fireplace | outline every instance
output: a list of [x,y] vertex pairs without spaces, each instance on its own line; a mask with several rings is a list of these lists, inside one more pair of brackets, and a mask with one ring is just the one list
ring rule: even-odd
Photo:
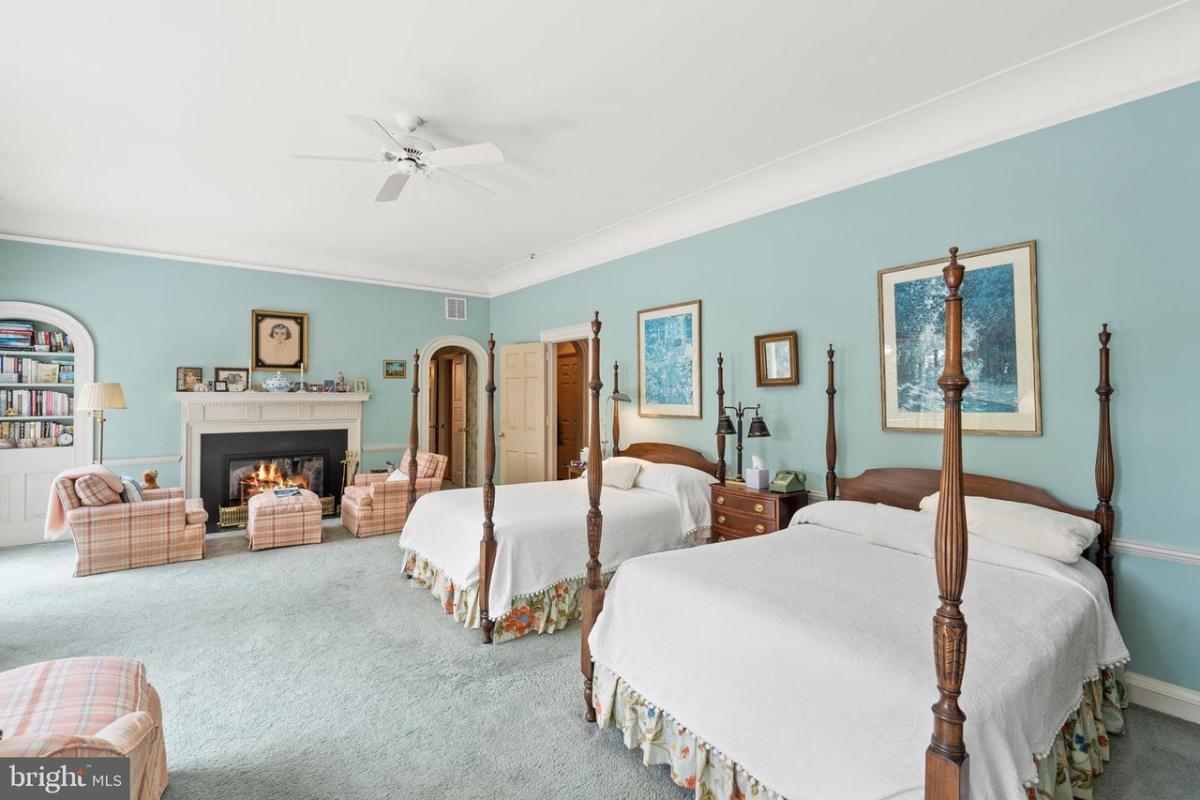
[[209,516],[208,532],[219,531],[222,517],[240,525],[238,509],[244,507],[255,494],[281,487],[294,486],[308,489],[325,500],[327,514],[332,512],[341,495],[342,461],[347,445],[347,430],[332,429],[240,432],[203,434],[200,438],[200,493]]

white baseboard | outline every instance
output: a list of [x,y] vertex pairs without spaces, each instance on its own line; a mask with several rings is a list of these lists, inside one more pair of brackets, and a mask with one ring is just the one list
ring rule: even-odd
[[1126,672],[1126,681],[1131,702],[1196,724],[1200,724],[1200,692],[1195,691],[1146,676],[1131,672]]

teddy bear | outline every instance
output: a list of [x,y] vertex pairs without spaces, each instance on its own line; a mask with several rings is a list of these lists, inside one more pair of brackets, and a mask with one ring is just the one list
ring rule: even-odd
[[150,470],[142,472],[142,489],[155,489],[159,488],[157,482],[158,470]]

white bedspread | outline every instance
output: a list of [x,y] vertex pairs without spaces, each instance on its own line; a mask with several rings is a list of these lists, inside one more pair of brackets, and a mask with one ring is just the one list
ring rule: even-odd
[[[937,696],[930,634],[938,593],[932,559],[870,544],[853,535],[810,524],[767,536],[637,559],[622,565],[608,591],[604,610],[589,639],[594,660],[778,793],[791,799],[921,797],[925,754],[932,728],[931,705]],[[1080,703],[1082,683],[1097,676],[1100,667],[1124,662],[1129,656],[1113,621],[1102,576],[1088,561],[1067,565],[973,538],[962,609],[968,624],[968,655],[962,696],[972,798],[1025,797],[1019,786],[1036,778],[1031,758],[1047,750],[1063,720]]]
[[[560,581],[583,575],[587,558],[586,515],[589,506],[585,479],[496,486],[494,514],[497,553],[488,605],[496,616],[510,608],[513,598],[540,591]],[[604,569],[609,571],[631,557],[683,547],[693,529],[710,525],[711,512],[706,498],[678,497],[639,488],[623,490],[605,486],[602,491],[601,508],[605,520],[600,557]],[[479,546],[482,533],[482,489],[474,488],[427,493],[418,500],[408,518],[398,544],[428,559],[460,586],[471,586],[479,582]]]

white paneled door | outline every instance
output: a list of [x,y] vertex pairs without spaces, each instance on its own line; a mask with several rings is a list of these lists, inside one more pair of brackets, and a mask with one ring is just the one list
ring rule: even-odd
[[546,426],[546,364],[544,346],[541,342],[501,346],[500,427],[498,442],[502,483],[518,483],[544,480],[545,470]]

